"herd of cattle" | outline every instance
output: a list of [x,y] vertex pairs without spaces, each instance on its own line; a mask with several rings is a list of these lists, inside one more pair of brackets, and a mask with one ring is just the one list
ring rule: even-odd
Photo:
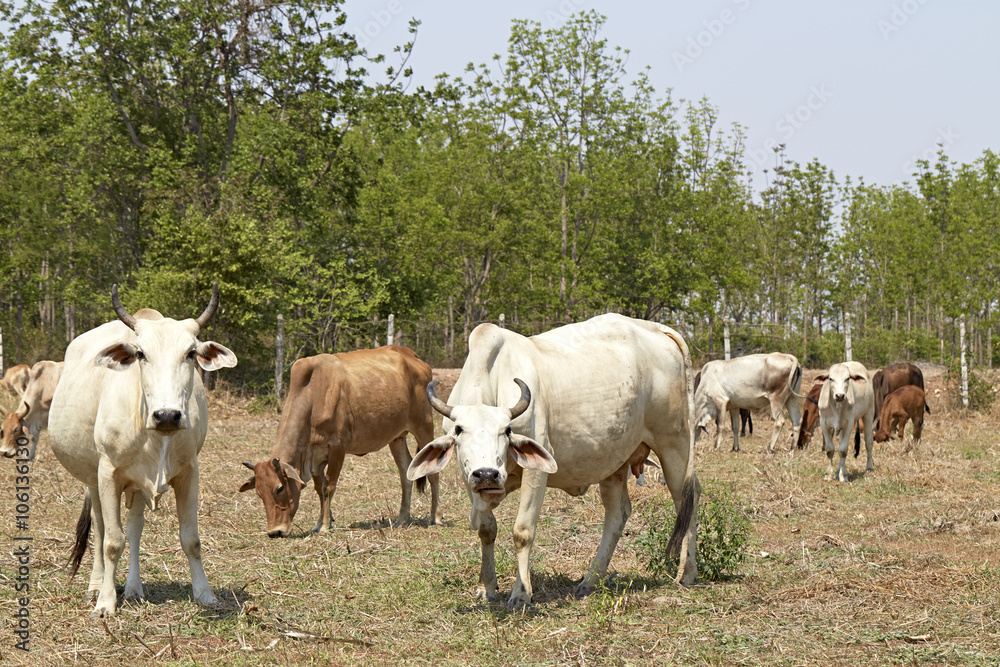
[[[448,401],[438,399],[430,368],[406,347],[394,346],[300,359],[292,366],[290,386],[270,457],[256,464],[244,463],[254,473],[238,490],[255,490],[264,505],[269,538],[289,535],[304,486],[313,480],[320,508],[314,532],[328,532],[332,519],[330,505],[346,455],[363,455],[388,446],[398,467],[402,492],[397,524],[409,521],[412,482],[432,487],[431,523],[440,523],[439,475],[453,457],[471,502],[470,529],[478,531],[482,554],[478,596],[497,600],[495,509],[512,490],[521,489],[513,533],[518,573],[507,605],[526,606],[532,599],[529,559],[547,487],[559,488],[576,497],[597,483],[605,513],[601,544],[576,594],[590,594],[604,576],[631,510],[627,481],[632,474],[641,479],[645,464],[659,467],[678,514],[667,552],[680,560],[676,582],[687,586],[697,580],[696,513],[701,489],[693,466],[696,438],[713,420],[717,427],[715,448],[721,443],[723,414],[731,415],[734,451],[739,451],[740,412],[769,407],[775,426],[766,450],[773,451],[787,411],[798,447],[804,447],[819,422],[829,463],[827,478],[847,481],[846,460],[852,430],[857,457],[863,432],[869,470],[873,469],[872,440],[885,441],[912,419],[915,444],[919,441],[926,406],[920,369],[901,363],[870,375],[856,362],[834,364],[804,397],[801,393],[802,369],[794,356],[775,352],[710,362],[695,376],[688,347],[677,331],[657,323],[609,314],[528,337],[485,323],[470,334],[468,356]],[[5,415],[0,436],[0,454],[34,459],[40,429],[48,425],[50,446],[59,462],[87,487],[71,559],[73,574],[80,565],[94,527],[94,561],[88,591],[97,618],[116,613],[115,573],[127,539],[130,563],[123,596],[143,598],[138,559],[145,507],[155,508],[168,486],[175,491],[182,549],[189,561],[194,599],[205,606],[217,602],[202,565],[198,525],[198,456],[207,434],[207,403],[200,372],[236,366],[237,358],[227,347],[197,337],[220,303],[215,284],[209,305],[196,319],[174,320],[148,308],[129,314],[112,287],[112,303],[118,318],[72,340],[63,361],[9,368],[2,386],[21,395],[19,406]],[[443,415],[444,436],[433,437],[432,409]],[[412,459],[405,439],[410,432],[418,443]],[[128,510],[123,534],[121,516],[122,497]]]

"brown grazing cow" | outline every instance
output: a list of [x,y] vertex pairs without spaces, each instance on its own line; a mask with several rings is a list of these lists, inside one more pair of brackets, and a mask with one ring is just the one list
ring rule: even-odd
[[890,393],[885,399],[882,412],[883,420],[874,436],[876,442],[885,442],[891,438],[894,431],[898,431],[898,435],[901,441],[904,435],[904,428],[907,420],[912,420],[913,426],[913,448],[917,448],[921,437],[924,412],[931,413],[926,403],[925,392],[917,386],[906,385]]
[[[410,349],[402,346],[386,346],[332,355],[325,354],[299,359],[292,365],[289,391],[278,427],[275,445],[269,459],[255,464],[243,463],[255,473],[239,490],[255,489],[265,505],[268,537],[288,536],[299,503],[301,490],[312,478],[320,503],[319,519],[312,531],[326,533],[333,522],[329,503],[336,489],[346,453],[361,456],[389,446],[399,472],[402,494],[396,525],[409,522],[412,484],[405,475],[412,459],[406,444],[406,433],[413,433],[419,449],[433,439],[432,411],[425,392],[432,377],[431,368]],[[441,524],[442,518],[438,503],[439,482],[437,474],[429,475],[432,492],[431,522]],[[424,480],[418,480],[418,490],[423,488]]]
[[817,381],[812,386],[806,397],[803,409],[801,427],[797,444],[797,449],[804,449],[811,439],[816,425],[819,419],[818,399],[823,385],[823,381]]
[[30,367],[25,364],[18,364],[7,369],[0,380],[0,387],[9,392],[19,395],[23,395],[29,381],[29,377]]
[[0,454],[6,457],[13,457],[19,447],[30,446],[27,458],[34,460],[40,431],[47,426],[49,410],[54,393],[64,365],[63,362],[39,361],[30,369],[30,378],[17,409],[6,415],[0,428]]
[[924,390],[924,382],[922,372],[917,366],[908,362],[900,362],[886,367],[876,372],[872,379],[872,383],[875,394],[875,422],[878,426],[883,403],[888,395],[903,386],[911,385]]

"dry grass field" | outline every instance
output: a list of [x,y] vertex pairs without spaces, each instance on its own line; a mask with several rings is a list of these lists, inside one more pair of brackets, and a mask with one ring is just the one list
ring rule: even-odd
[[[1000,442],[997,416],[962,413],[938,374],[928,376],[931,409],[920,452],[907,452],[899,441],[875,446],[875,472],[864,474],[864,457],[849,460],[850,483],[825,482],[819,433],[804,453],[765,455],[771,422],[757,415],[755,435],[743,441],[741,454],[712,450],[704,436],[699,443],[696,469],[707,492],[729,483],[752,510],[753,533],[750,557],[737,577],[683,589],[650,576],[635,545],[652,507],[667,493],[658,483],[633,489],[633,513],[612,563],[608,586],[586,600],[572,596],[598,545],[602,512],[595,488],[579,499],[549,491],[532,560],[535,605],[512,613],[504,604],[515,576],[510,533],[518,499],[509,498],[499,507],[498,570],[503,601],[490,605],[472,597],[479,566],[479,539],[467,529],[469,502],[452,466],[442,474],[444,526],[428,527],[429,498],[415,494],[412,526],[392,527],[399,500],[398,479],[388,450],[347,461],[333,504],[334,530],[324,536],[309,534],[319,510],[311,485],[305,490],[293,537],[274,541],[265,537],[263,508],[255,494],[236,492],[250,474],[239,462],[262,460],[270,451],[279,416],[251,412],[249,403],[218,390],[211,397],[211,425],[201,460],[200,524],[206,570],[222,605],[211,610],[191,602],[189,568],[179,546],[172,493],[156,513],[148,511],[141,558],[147,601],[124,604],[108,622],[92,621],[83,596],[92,560],[88,552],[79,576],[69,581],[65,567],[84,489],[55,462],[44,435],[30,475],[31,594],[29,655],[16,649],[15,545],[14,461],[0,460],[0,664],[130,664],[565,665],[704,664],[715,665],[997,665],[1000,660]],[[127,555],[119,571],[119,592],[124,583]],[[449,386],[456,372],[439,372]]]

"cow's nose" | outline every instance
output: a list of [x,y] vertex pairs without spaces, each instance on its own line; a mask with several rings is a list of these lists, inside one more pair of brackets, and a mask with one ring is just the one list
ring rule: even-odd
[[153,413],[154,422],[155,420],[157,426],[171,426],[175,427],[179,426],[181,418],[181,412],[178,410],[158,410]]
[[845,394],[840,393],[835,395],[835,400],[839,402],[843,401],[845,397]]
[[280,529],[275,529],[267,531],[268,538],[277,538],[284,537],[285,533],[284,530],[279,528]]
[[499,471],[495,469],[485,468],[481,468],[471,472],[471,480],[474,486],[477,487],[489,485],[499,485]]

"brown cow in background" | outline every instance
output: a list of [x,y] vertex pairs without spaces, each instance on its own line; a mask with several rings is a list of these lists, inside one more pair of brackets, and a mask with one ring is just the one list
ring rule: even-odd
[[823,385],[823,381],[818,381],[813,384],[808,393],[804,404],[803,411],[802,423],[797,444],[797,449],[804,449],[811,439],[819,417],[818,399]]
[[899,439],[902,441],[904,437],[904,428],[907,420],[913,420],[913,446],[916,451],[921,437],[924,412],[931,413],[926,403],[925,392],[917,386],[906,385],[890,393],[885,399],[882,411],[883,420],[874,436],[876,442],[887,442],[892,436],[893,432],[898,430]]
[[911,385],[920,388],[922,392],[925,388],[922,372],[917,366],[908,362],[900,362],[886,367],[876,372],[872,379],[873,388],[875,393],[875,422],[878,426],[884,400],[888,395],[903,386]]

